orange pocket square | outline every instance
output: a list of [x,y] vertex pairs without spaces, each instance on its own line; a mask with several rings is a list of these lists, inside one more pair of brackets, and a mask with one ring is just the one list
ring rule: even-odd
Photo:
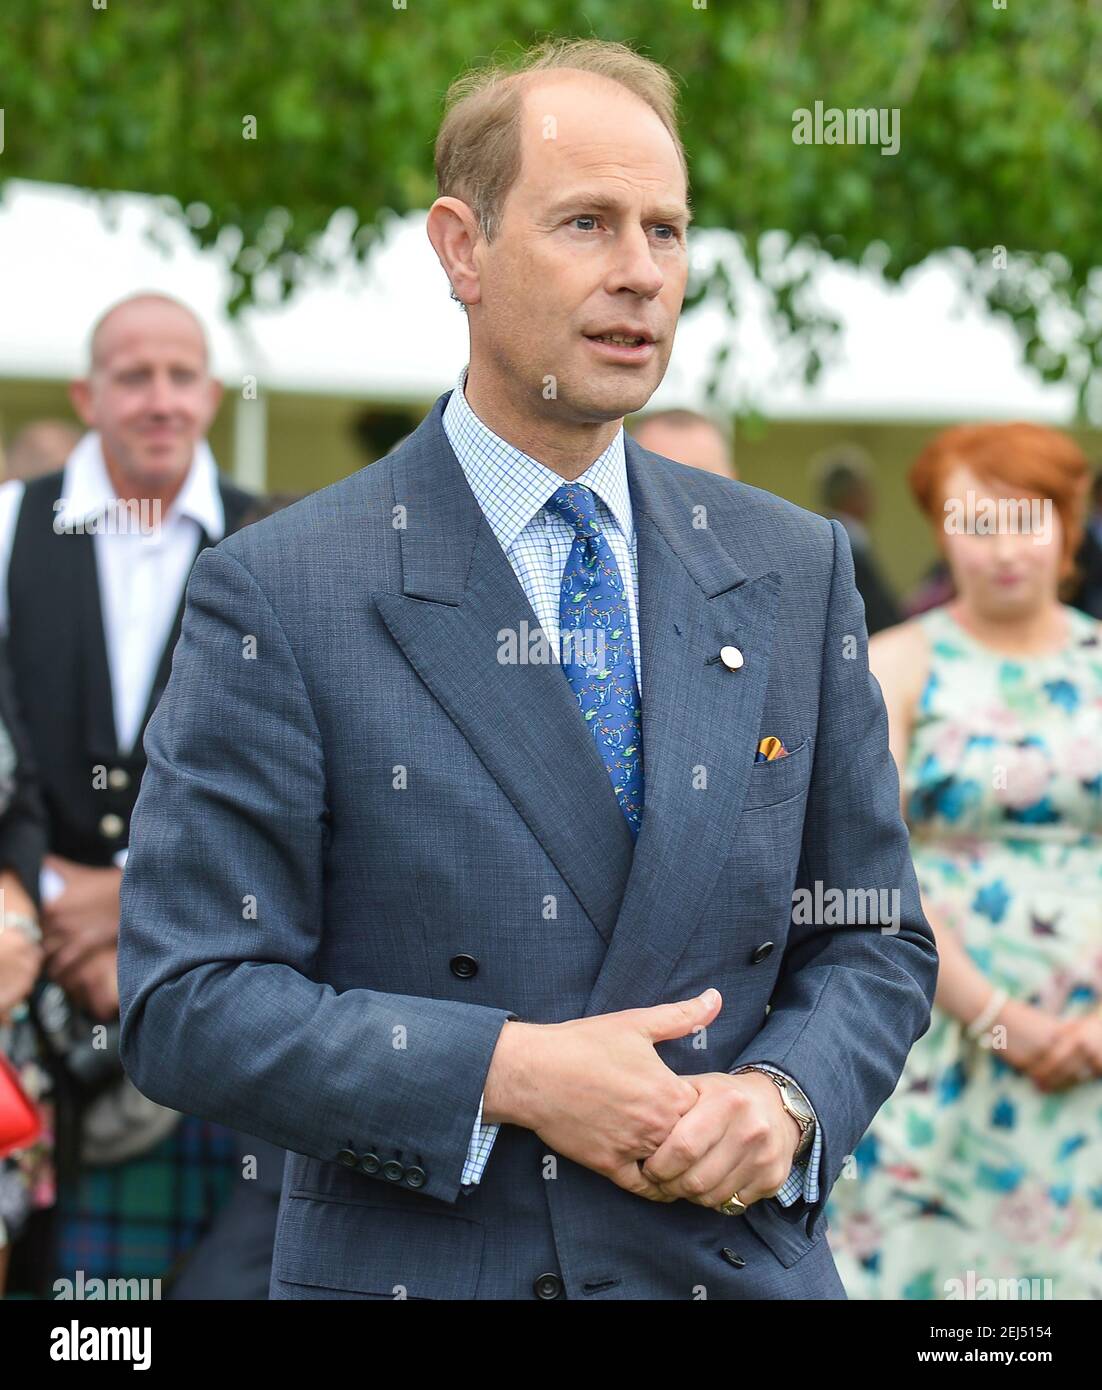
[[772,761],[787,756],[787,750],[780,739],[774,736],[768,736],[759,743],[754,762],[761,762]]

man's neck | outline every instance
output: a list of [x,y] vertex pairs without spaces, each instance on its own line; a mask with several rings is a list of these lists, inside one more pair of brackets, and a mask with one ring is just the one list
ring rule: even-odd
[[535,413],[525,413],[523,398],[515,406],[503,392],[495,391],[490,374],[471,365],[468,369],[464,395],[472,410],[485,425],[499,437],[570,482],[582,475],[608,447],[622,426],[623,421],[574,422],[548,418]]
[[103,459],[111,486],[117,498],[127,501],[148,501],[158,505],[161,518],[166,517],[169,509],[183,487],[193,463],[177,477],[166,481],[160,485],[151,484],[130,478],[110,455],[104,445]]

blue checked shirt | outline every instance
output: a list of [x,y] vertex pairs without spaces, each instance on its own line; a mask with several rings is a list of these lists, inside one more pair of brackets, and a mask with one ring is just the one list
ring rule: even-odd
[[[467,370],[464,366],[443,414],[442,425],[472,492],[511,565],[554,652],[560,649],[559,605],[562,575],[576,535],[573,528],[546,504],[563,482],[562,476],[497,436],[473,413],[464,393]],[[638,621],[638,583],[636,538],[625,462],[624,433],[622,426],[604,452],[575,480],[595,493],[597,517],[621,573],[632,577],[626,589],[630,613],[637,685],[643,692]],[[809,1204],[817,1201],[821,1134],[817,1123],[811,1154],[795,1165],[777,1196],[783,1205],[791,1205],[802,1195]],[[461,1180],[464,1187],[479,1183],[500,1125],[483,1125],[481,1100]],[[787,1075],[762,1062],[762,1070]]]

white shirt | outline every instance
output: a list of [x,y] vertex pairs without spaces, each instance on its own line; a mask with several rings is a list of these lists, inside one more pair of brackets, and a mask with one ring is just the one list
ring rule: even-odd
[[[81,527],[94,532],[94,549],[119,751],[127,754],[135,744],[161,658],[204,530],[215,543],[224,536],[225,520],[214,458],[205,440],[197,445],[186,480],[167,511],[159,519],[154,508],[124,510],[119,502],[104,461],[99,433],[85,434],[66,461],[55,527]],[[7,577],[15,530],[25,488],[21,480],[0,483],[0,631],[8,631]]]
[[[575,542],[575,531],[557,511],[549,510],[547,504],[565,481],[562,476],[495,434],[476,414],[465,397],[465,366],[442,415],[442,426],[479,505],[511,565],[553,650],[559,650],[562,575]],[[643,690],[638,612],[637,543],[625,459],[624,431],[622,425],[606,448],[575,481],[594,494],[597,521],[623,578],[632,634],[632,658],[640,695]]]

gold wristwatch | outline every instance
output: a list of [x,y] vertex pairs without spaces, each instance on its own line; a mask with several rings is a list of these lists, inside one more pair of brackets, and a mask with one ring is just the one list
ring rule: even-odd
[[770,1078],[779,1089],[784,1109],[797,1123],[801,1131],[801,1137],[793,1155],[794,1162],[806,1156],[813,1142],[816,1124],[813,1109],[801,1089],[789,1078],[752,1064],[738,1068],[733,1075],[753,1071],[760,1072]]

